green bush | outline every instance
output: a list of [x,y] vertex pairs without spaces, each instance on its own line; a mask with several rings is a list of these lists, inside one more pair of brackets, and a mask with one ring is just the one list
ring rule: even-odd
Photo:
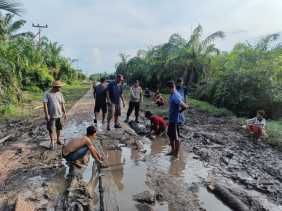
[[282,104],[282,98],[276,99],[279,94],[278,90],[275,89],[272,78],[272,72],[266,71],[251,70],[249,71],[241,71],[227,72],[223,74],[217,79],[206,84],[198,86],[196,93],[197,98],[208,101],[215,105],[219,107],[224,107],[232,111],[241,116],[247,116],[254,115],[257,110],[261,109],[265,110],[269,117],[278,118],[281,114],[281,107],[278,106]]

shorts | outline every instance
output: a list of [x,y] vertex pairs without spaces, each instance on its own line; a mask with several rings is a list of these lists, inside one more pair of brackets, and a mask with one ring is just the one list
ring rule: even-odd
[[63,158],[70,162],[73,161],[79,160],[84,157],[87,153],[88,152],[88,148],[86,145],[82,147],[73,152],[72,152],[65,156],[63,154]]
[[47,123],[47,130],[50,132],[58,131],[62,130],[63,126],[63,123],[61,118],[51,118]]
[[102,103],[103,104],[99,103],[97,104],[96,102],[94,110],[95,113],[99,113],[101,109],[103,113],[107,113],[107,105],[105,102],[104,104]]
[[111,119],[113,115],[116,116],[120,116],[121,114],[121,109],[120,104],[108,104],[108,115]]
[[167,134],[171,140],[178,140],[178,134],[177,127],[177,123],[169,123],[168,128]]

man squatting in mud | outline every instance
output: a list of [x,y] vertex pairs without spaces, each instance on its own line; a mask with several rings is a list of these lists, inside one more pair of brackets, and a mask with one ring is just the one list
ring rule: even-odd
[[63,158],[67,161],[72,163],[78,166],[81,166],[81,164],[85,164],[88,160],[88,152],[90,152],[92,156],[101,167],[105,167],[105,165],[103,165],[103,158],[102,156],[95,147],[93,143],[96,137],[96,128],[93,126],[89,126],[86,131],[86,135],[84,137],[78,138],[73,139],[69,141],[63,146],[62,151]]
[[55,138],[57,144],[61,145],[60,138],[60,130],[61,132],[63,126],[63,122],[62,118],[66,119],[67,118],[65,106],[65,101],[60,89],[63,85],[64,84],[60,81],[54,81],[52,85],[52,89],[44,94],[43,103],[45,118],[47,122],[47,128],[49,132],[50,140],[50,149],[54,149],[55,147]]
[[167,124],[164,119],[160,116],[156,115],[153,115],[150,111],[146,111],[145,114],[145,118],[149,119],[151,124],[150,128],[150,131],[148,135],[150,137],[154,137],[151,135],[155,134],[157,136],[162,135],[167,129]]
[[180,115],[183,111],[187,109],[188,107],[183,101],[181,95],[177,92],[176,87],[174,81],[170,81],[166,84],[169,89],[171,94],[170,93],[169,100],[169,116],[168,135],[170,140],[171,150],[167,155],[172,155],[177,156],[179,151],[180,145],[180,143],[177,128],[178,125],[180,120]]

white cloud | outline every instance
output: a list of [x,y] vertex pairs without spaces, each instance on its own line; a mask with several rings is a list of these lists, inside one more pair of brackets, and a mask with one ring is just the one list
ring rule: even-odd
[[49,29],[44,32],[49,38],[64,45],[66,55],[79,59],[79,65],[88,73],[108,71],[114,71],[115,64],[119,61],[118,53],[123,52],[131,54],[140,48],[145,48],[150,45],[162,43],[167,40],[172,33],[179,33],[188,39],[191,28],[199,24],[203,24],[205,35],[221,29],[226,32],[227,36],[224,41],[217,42],[219,46],[225,49],[230,49],[235,42],[255,39],[261,36],[275,32],[282,31],[282,0],[207,0],[203,1],[189,0],[140,0],[136,1],[130,0],[50,0],[46,1],[42,0],[25,0],[24,3],[26,10],[24,17],[29,21],[27,29],[31,29],[31,23],[49,24]]

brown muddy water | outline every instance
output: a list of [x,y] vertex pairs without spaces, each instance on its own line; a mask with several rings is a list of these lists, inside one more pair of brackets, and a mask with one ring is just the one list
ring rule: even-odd
[[[209,169],[200,161],[193,158],[194,154],[185,150],[181,150],[178,158],[173,158],[164,155],[169,149],[165,138],[161,138],[153,141],[146,139],[142,140],[144,149],[146,149],[146,153],[141,153],[137,150],[131,147],[122,147],[121,150],[105,150],[105,155],[109,165],[120,163],[124,165],[118,165],[105,170],[101,173],[111,181],[111,183],[104,184],[104,187],[113,192],[111,197],[115,199],[111,199],[116,205],[116,210],[128,211],[141,210],[135,205],[139,204],[131,198],[134,195],[140,193],[146,190],[150,190],[150,188],[147,184],[147,175],[149,167],[153,167],[165,173],[181,179],[182,183],[196,186],[196,193],[199,199],[201,207],[209,211],[230,211],[230,209],[219,200],[202,185],[204,180],[205,182],[208,177],[208,173]],[[84,134],[86,126],[88,126],[89,122],[85,121],[79,123],[74,121],[69,123],[64,131],[64,138],[67,139]],[[97,186],[96,177],[92,174],[96,174],[94,163],[92,157],[83,175],[84,181],[93,186]],[[176,211],[166,202],[157,202],[155,205],[151,206],[154,211]],[[98,187],[91,187],[91,190],[95,191],[98,199],[99,197]],[[106,129],[99,124],[98,133]],[[112,187],[105,187],[107,184]],[[106,200],[104,204],[108,204]]]

